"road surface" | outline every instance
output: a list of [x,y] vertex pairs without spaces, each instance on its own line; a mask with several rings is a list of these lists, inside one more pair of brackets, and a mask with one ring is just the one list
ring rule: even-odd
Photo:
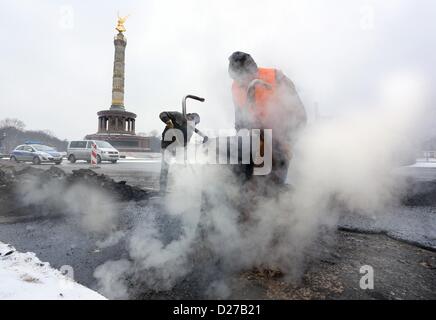
[[[97,168],[93,170],[98,173],[107,175],[117,181],[125,181],[131,185],[143,188],[152,188],[157,189],[159,188],[158,179],[160,171],[160,157],[153,156],[153,158],[129,160],[122,159],[116,164],[105,162],[98,164]],[[58,166],[67,173],[70,173],[74,170],[92,168],[90,164],[84,161],[78,161],[72,165],[69,161],[64,161]],[[43,169],[49,169],[53,164],[32,165],[33,167]]]
[[[280,298],[319,299],[327,298],[336,299],[436,299],[436,253],[429,249],[436,248],[436,209],[432,207],[396,207],[382,219],[376,219],[358,216],[341,219],[340,226],[344,229],[336,232],[336,245],[325,249],[329,252],[309,265],[301,283],[290,284],[279,278],[266,276],[253,271],[249,271],[234,275],[232,279],[228,279],[231,292],[229,298],[258,299]],[[18,250],[35,252],[42,261],[47,261],[57,269],[67,264],[73,267],[75,280],[96,290],[96,281],[93,275],[95,268],[109,260],[127,259],[126,241],[129,231],[140,221],[151,216],[159,221],[170,233],[174,233],[174,225],[155,209],[160,207],[161,198],[156,197],[138,202],[129,201],[120,204],[119,237],[115,241],[99,234],[84,231],[73,216],[50,216],[5,223],[0,223],[0,241],[14,245]],[[123,181],[144,188],[158,188],[160,160],[155,158],[139,160],[123,160],[116,164],[100,164],[96,172],[105,174],[118,181]],[[137,291],[133,298],[209,298],[202,289],[206,284],[199,281],[198,273],[189,275],[187,279],[170,291],[158,293]],[[406,168],[395,169],[394,173],[424,181],[436,180],[436,168]],[[377,273],[376,289],[371,291],[359,289],[360,267],[365,264],[373,266]],[[73,170],[90,168],[86,162],[73,164],[66,162],[58,166],[68,173]],[[48,169],[52,166],[45,164],[31,167]],[[324,244],[320,244],[318,250],[322,251]],[[403,242],[416,243],[418,246]]]

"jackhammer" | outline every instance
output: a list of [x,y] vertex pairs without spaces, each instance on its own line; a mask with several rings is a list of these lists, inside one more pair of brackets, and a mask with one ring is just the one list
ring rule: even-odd
[[[182,100],[182,123],[181,126],[183,127],[178,129],[183,129],[182,131],[185,135],[188,134],[188,130],[193,128],[187,128],[190,124],[187,118],[186,105],[186,100],[191,99],[203,102],[205,101],[205,99],[194,95],[185,95]],[[166,191],[168,176],[169,168],[169,164],[165,160],[165,149],[163,149],[162,152],[161,168],[160,183],[160,192],[162,193]],[[194,126],[193,131],[203,138],[203,143],[206,143],[208,141],[208,137],[202,132],[199,129],[195,128],[195,123]],[[184,159],[186,163],[187,158],[187,154],[186,145],[184,145]],[[185,144],[189,143],[189,136],[182,138]]]

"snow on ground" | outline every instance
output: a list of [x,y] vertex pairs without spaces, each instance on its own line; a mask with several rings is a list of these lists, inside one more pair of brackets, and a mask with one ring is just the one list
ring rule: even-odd
[[122,163],[126,162],[130,162],[131,164],[132,162],[139,163],[156,163],[162,161],[159,159],[143,159],[131,158],[127,158],[125,159],[121,159],[117,161]]
[[123,152],[119,154],[125,156],[118,161],[121,162],[160,162],[161,160],[161,153],[143,152],[139,153],[139,152],[134,153],[132,152]]
[[10,245],[0,242],[0,300],[9,299],[18,300],[25,299],[34,300],[47,299],[60,300],[64,299],[71,300],[81,299],[86,300],[102,300],[106,298],[92,290],[81,285],[64,275],[58,270],[51,268],[49,263],[44,263],[39,260],[33,252],[22,253],[18,252]]
[[436,168],[436,161],[432,160],[427,161],[424,159],[417,159],[416,163],[412,165],[408,166],[409,167],[415,167],[432,168]]
[[127,159],[160,159],[161,157],[161,153],[151,152],[120,152],[120,156],[124,156],[126,160]]

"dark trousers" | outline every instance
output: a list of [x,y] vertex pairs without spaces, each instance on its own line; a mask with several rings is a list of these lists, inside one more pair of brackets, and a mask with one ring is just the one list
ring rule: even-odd
[[[273,140],[272,153],[272,166],[271,171],[267,177],[267,179],[273,183],[280,185],[284,185],[286,181],[291,157],[289,153],[290,145],[277,140]],[[241,183],[244,183],[252,178],[254,169],[254,164],[251,159],[251,164],[241,164],[233,166],[233,171],[236,176],[240,179]]]
[[[168,176],[170,164],[165,161],[164,157],[166,149],[167,148],[162,148],[161,152],[162,156],[161,162],[160,181],[160,191],[162,192],[166,192],[167,190]],[[171,152],[172,156],[174,156],[176,155],[176,151],[174,148]]]
[[165,149],[162,149],[161,153],[162,155],[161,163],[160,180],[160,191],[162,192],[166,192],[167,186],[168,175],[169,169],[169,164],[165,161],[164,157]]

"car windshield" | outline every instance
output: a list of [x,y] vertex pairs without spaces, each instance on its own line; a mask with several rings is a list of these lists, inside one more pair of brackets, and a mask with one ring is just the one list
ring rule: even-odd
[[100,148],[113,148],[112,145],[105,141],[95,141],[96,145]]
[[51,147],[43,145],[33,145],[34,146],[32,147],[38,151],[55,151],[55,149]]

